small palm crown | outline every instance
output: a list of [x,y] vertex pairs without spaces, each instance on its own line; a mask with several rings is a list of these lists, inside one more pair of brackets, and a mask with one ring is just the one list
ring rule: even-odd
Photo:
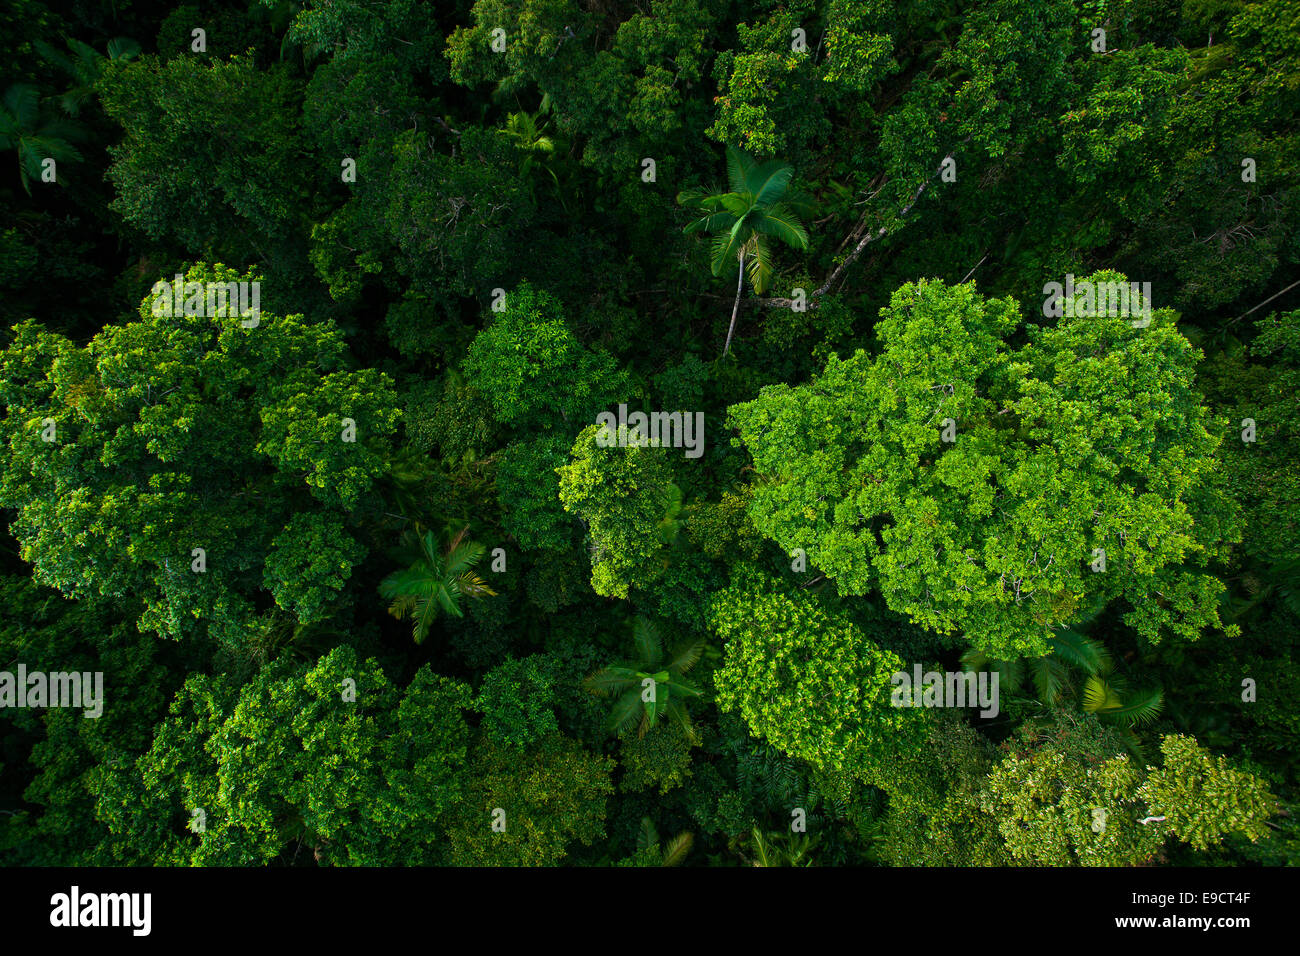
[[476,599],[496,594],[472,570],[484,554],[485,546],[480,543],[466,540],[467,526],[453,537],[444,553],[440,550],[435,532],[427,531],[419,539],[414,562],[408,568],[391,573],[380,583],[379,590],[382,597],[392,602],[388,612],[400,620],[410,617],[413,624],[413,636],[417,644],[423,643],[433,623],[442,611],[457,617],[464,617],[459,603],[461,597]]
[[687,190],[679,194],[678,202],[704,209],[706,214],[684,227],[686,234],[702,231],[713,234],[712,273],[718,277],[735,262],[744,268],[753,290],[760,294],[768,288],[773,271],[769,237],[775,238],[796,249],[808,249],[809,237],[799,215],[809,209],[809,197],[789,190],[794,169],[776,159],[760,163],[741,151],[729,146],[726,152],[730,192],[709,194],[699,190]]
[[676,723],[692,741],[698,740],[685,705],[687,699],[701,696],[703,690],[683,676],[699,661],[705,644],[700,638],[685,642],[666,654],[662,636],[651,622],[639,617],[634,620],[635,659],[602,669],[589,676],[583,685],[590,691],[603,696],[617,696],[608,724],[610,731],[621,734],[635,725],[641,738],[664,716]]

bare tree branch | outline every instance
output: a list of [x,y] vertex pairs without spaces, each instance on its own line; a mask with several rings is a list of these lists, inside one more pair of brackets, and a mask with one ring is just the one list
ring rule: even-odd
[[[869,243],[884,236],[888,230],[888,222],[873,233],[869,233],[860,240],[852,252],[835,269],[822,285],[811,294],[818,297],[825,294],[831,287],[858,258]],[[901,219],[908,214],[935,176],[939,175],[945,163],[953,157],[950,151],[933,174],[919,186],[908,203],[901,209],[896,218]]]
[[1265,300],[1246,312],[1232,320],[1229,324],[1234,324],[1257,310],[1285,293],[1297,285],[1300,285],[1300,280],[1297,281]]
[[[873,232],[863,234],[866,224],[866,215],[863,220],[858,223],[847,238],[839,244],[841,249],[849,242],[857,238],[857,243],[852,251],[831,273],[824,283],[812,292],[804,307],[808,310],[816,309],[820,305],[819,298],[828,292],[834,284],[840,280],[851,265],[855,263],[870,243],[886,235],[889,230],[888,222]],[[950,151],[931,175],[920,184],[909,201],[893,219],[900,220],[907,216],[933,179],[941,173],[945,165],[952,157],[954,151]],[[755,297],[742,301],[743,308],[791,308],[797,303],[789,298],[769,298]],[[868,197],[868,201],[883,189],[883,184]],[[963,143],[970,140],[968,135]]]

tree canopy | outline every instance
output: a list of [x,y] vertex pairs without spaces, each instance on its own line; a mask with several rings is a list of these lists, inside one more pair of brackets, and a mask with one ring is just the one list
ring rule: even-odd
[[49,867],[590,866],[1277,867],[1300,863],[1300,636],[1300,0],[283,0],[72,3],[15,0],[0,11],[0,625],[0,864]]

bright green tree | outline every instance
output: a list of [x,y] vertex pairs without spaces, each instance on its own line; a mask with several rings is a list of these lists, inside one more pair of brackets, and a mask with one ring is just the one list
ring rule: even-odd
[[983,811],[991,814],[1012,858],[1027,865],[1137,865],[1154,858],[1171,835],[1203,850],[1230,832],[1240,832],[1254,841],[1267,833],[1266,821],[1277,805],[1262,779],[1230,767],[1223,758],[1212,758],[1191,738],[1173,734],[1162,738],[1163,764],[1158,768],[1139,768],[1122,749],[1122,739],[1093,719],[1060,715],[1046,727],[1025,726],[1000,763],[991,772],[978,798]]
[[555,659],[547,655],[532,655],[522,659],[510,658],[492,668],[484,677],[474,701],[475,707],[483,716],[480,728],[490,739],[523,749],[559,730],[556,714],[558,674]]
[[152,841],[171,849],[162,851],[195,865],[259,865],[306,850],[320,863],[351,865],[425,865],[444,862],[440,820],[460,803],[469,732],[463,713],[470,705],[469,687],[420,669],[406,689],[394,687],[374,660],[361,661],[351,648],[343,645],[310,666],[280,660],[266,667],[251,683],[236,691],[222,678],[192,675],[138,766],[138,792],[130,798],[129,782],[119,781],[101,794],[100,811],[123,840],[135,835],[146,853]]
[[[0,385],[7,411],[0,428],[7,451],[0,479],[0,502],[16,511],[12,529],[37,580],[76,598],[143,601],[140,627],[174,639],[201,629],[236,647],[245,640],[259,603],[273,603],[305,623],[337,611],[345,582],[366,551],[356,529],[357,518],[375,505],[371,491],[384,473],[398,414],[390,381],[376,370],[349,371],[341,332],[330,323],[263,312],[255,325],[235,315],[154,315],[149,296],[133,321],[106,327],[83,348],[29,321],[20,325],[0,359]],[[261,281],[256,275],[200,264],[188,271],[187,282]]]
[[1165,816],[1162,822],[1173,836],[1201,851],[1215,845],[1228,833],[1240,833],[1254,842],[1269,834],[1267,820],[1277,812],[1278,804],[1265,782],[1253,774],[1234,768],[1225,757],[1212,755],[1187,735],[1165,735],[1161,741],[1162,765],[1150,772],[1139,792],[1151,815]]
[[559,299],[525,281],[504,295],[503,309],[490,315],[491,322],[472,342],[464,366],[467,383],[487,399],[498,422],[532,434],[542,431],[562,430],[571,436],[611,402],[627,395],[631,387],[626,374],[618,370],[610,354],[584,346],[567,326]]
[[[1021,321],[1014,301],[979,297],[972,286],[925,282],[899,288],[877,326],[882,352],[832,360],[810,386],[767,386],[757,399],[729,410],[760,474],[750,510],[755,525],[789,552],[799,548],[848,595],[878,589],[890,607],[941,633],[964,633],[968,641],[997,659],[1043,655],[1052,632],[1076,622],[1097,603],[1123,597],[1130,606],[1124,620],[1152,642],[1171,632],[1192,639],[1206,626],[1217,626],[1221,583],[1203,570],[1234,536],[1233,506],[1215,479],[1217,439],[1193,379],[1199,353],[1174,327],[1172,314],[1157,309],[1146,328],[1136,318],[1082,315],[1027,329],[1028,344],[1015,350],[1006,343]],[[1124,280],[1116,273],[1098,273],[1092,281]]]
[[783,752],[823,769],[847,772],[869,780],[925,735],[923,711],[891,706],[891,677],[905,666],[893,652],[877,647],[854,625],[826,612],[808,595],[790,591],[772,578],[748,569],[731,586],[715,595],[709,606],[710,627],[726,643],[725,663],[714,677],[720,709],[740,713],[753,736],[766,740]]
[[[585,521],[591,538],[592,588],[600,595],[626,598],[632,585],[647,588],[662,575],[668,561],[660,524],[678,497],[664,449],[638,443],[639,435],[620,428],[616,434],[604,426],[589,425],[580,433],[572,446],[570,463],[560,468],[559,495],[565,509]],[[614,445],[621,435],[626,447]]]

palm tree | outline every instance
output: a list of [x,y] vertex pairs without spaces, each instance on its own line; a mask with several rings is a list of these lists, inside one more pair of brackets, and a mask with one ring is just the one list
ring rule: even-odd
[[[472,570],[484,553],[485,545],[465,539],[469,530],[467,526],[451,538],[445,552],[439,548],[437,537],[431,530],[419,536],[407,535],[408,547],[414,560],[408,568],[391,573],[378,585],[381,596],[392,602],[388,612],[400,620],[410,616],[413,623],[413,635],[417,644],[423,643],[434,620],[444,611],[457,617],[464,617],[459,603],[462,596],[476,599],[496,594]],[[414,548],[409,545],[411,537],[415,537]]]
[[509,113],[504,131],[514,144],[523,154],[520,167],[520,175],[529,185],[530,193],[532,189],[530,172],[535,168],[543,169],[553,180],[561,206],[567,211],[558,177],[550,164],[555,155],[557,147],[555,139],[547,133],[548,122],[539,120],[551,109],[549,94],[545,94],[538,112],[534,114],[523,112]]
[[657,723],[662,714],[677,723],[692,742],[699,742],[685,705],[687,699],[701,696],[702,690],[684,677],[699,660],[704,649],[704,640],[699,638],[683,643],[666,656],[663,640],[657,628],[644,618],[637,617],[634,622],[635,659],[599,670],[588,677],[583,685],[591,692],[603,696],[618,696],[607,725],[614,733],[623,733],[636,724],[640,738]]
[[42,118],[38,92],[35,86],[20,83],[9,86],[0,104],[0,150],[16,149],[18,155],[19,173],[24,190],[31,195],[30,180],[41,176],[43,159],[52,158],[58,163],[81,159],[81,155],[71,141],[86,137],[83,129],[70,121],[58,118]]
[[[1038,701],[1049,706],[1056,706],[1077,695],[1080,708],[1122,728],[1131,744],[1135,742],[1131,729],[1149,723],[1158,717],[1163,707],[1163,691],[1157,687],[1133,690],[1124,675],[1116,673],[1113,658],[1104,644],[1073,629],[1064,629],[1047,638],[1050,652],[1043,657],[1008,661],[993,661],[979,651],[971,650],[962,656],[962,667],[971,670],[991,669],[999,672],[999,686],[1015,693],[1028,682],[1036,689]],[[1089,620],[1099,612],[1095,610],[1084,619]]]
[[684,227],[686,234],[702,231],[713,233],[712,272],[717,277],[735,261],[738,265],[737,289],[723,356],[728,354],[741,296],[743,281],[747,273],[753,290],[760,295],[768,286],[773,270],[768,237],[774,237],[797,249],[808,249],[809,238],[799,214],[808,210],[809,202],[805,195],[788,191],[793,169],[777,160],[760,163],[739,150],[729,146],[726,151],[730,192],[709,194],[698,190],[685,190],[677,196],[679,203],[700,207],[706,214]]

